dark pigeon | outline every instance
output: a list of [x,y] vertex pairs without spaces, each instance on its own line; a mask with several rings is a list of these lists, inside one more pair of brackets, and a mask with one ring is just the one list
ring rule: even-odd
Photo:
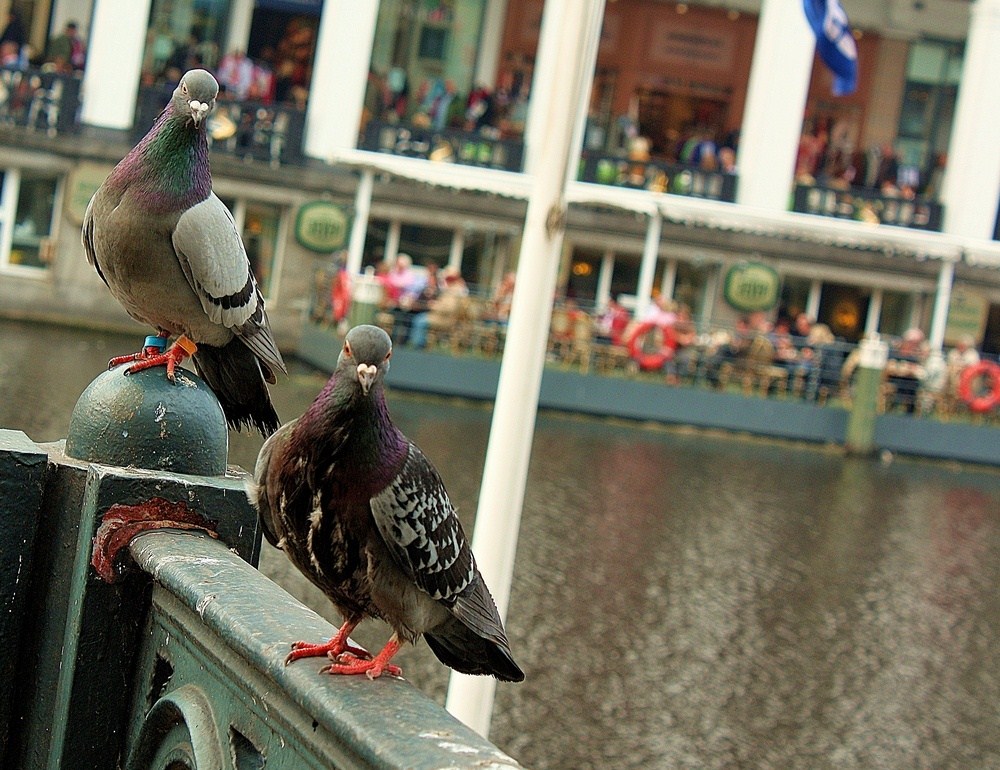
[[[366,673],[370,678],[400,670],[389,662],[404,642],[413,642],[422,634],[440,661],[462,673],[492,675],[503,681],[521,681],[525,676],[512,657],[502,622],[437,470],[391,421],[382,386],[392,353],[391,339],[381,328],[358,325],[348,333],[335,371],[305,414],[283,426],[264,443],[257,460],[252,498],[258,508],[266,539],[287,554],[296,567],[329,596],[346,621],[335,637],[322,644],[295,643],[287,660],[326,655],[334,661],[322,670],[337,674]],[[365,617],[381,618],[393,628],[392,638],[374,658],[349,643],[349,634]]]
[[134,355],[112,360],[112,364],[135,359],[128,372],[164,364],[172,380],[175,365],[192,353],[196,369],[218,398],[231,428],[252,427],[269,436],[280,424],[264,381],[274,383],[276,370],[286,371],[270,329],[263,301],[231,213],[212,190],[206,122],[220,88],[214,77],[205,70],[191,70],[184,75],[170,101],[145,137],[120,162],[91,199],[84,218],[82,238],[87,258],[131,317],[156,329],[162,342],[176,335],[177,341],[161,355],[153,345]]

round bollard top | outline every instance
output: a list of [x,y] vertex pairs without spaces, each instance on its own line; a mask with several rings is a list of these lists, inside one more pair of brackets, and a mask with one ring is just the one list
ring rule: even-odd
[[81,395],[72,414],[65,447],[66,454],[76,459],[113,465],[209,476],[224,475],[227,467],[228,447],[228,430],[219,401],[201,378],[188,370],[178,367],[174,384],[167,379],[164,367],[154,367],[126,376],[124,365],[98,375]]

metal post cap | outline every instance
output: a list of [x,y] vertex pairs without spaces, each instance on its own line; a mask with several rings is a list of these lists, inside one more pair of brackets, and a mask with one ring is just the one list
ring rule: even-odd
[[226,473],[228,453],[228,430],[220,403],[202,379],[187,369],[177,367],[175,384],[167,379],[164,367],[154,367],[126,376],[124,365],[98,375],[82,394],[73,410],[65,447],[66,454],[76,459],[112,465],[208,476],[220,476]]

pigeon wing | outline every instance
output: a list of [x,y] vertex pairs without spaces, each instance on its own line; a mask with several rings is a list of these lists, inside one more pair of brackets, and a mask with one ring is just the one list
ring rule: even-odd
[[89,202],[85,212],[81,234],[81,238],[88,262],[95,268],[99,276],[107,286],[107,280],[102,271],[97,259],[94,241],[94,217],[93,215],[94,203],[97,196],[96,193]]
[[452,606],[457,597],[475,578],[477,574],[471,550],[439,474],[417,447],[411,443],[406,461],[395,479],[370,500],[370,504],[375,522],[397,564],[419,587],[433,598]]
[[213,192],[204,200],[188,209],[179,217],[172,238],[174,248],[184,273],[210,320],[231,329],[264,362],[282,371],[286,370],[271,333],[264,310],[263,298],[256,283],[244,246],[231,213]]
[[406,461],[397,477],[369,502],[374,520],[396,563],[424,592],[446,605],[457,619],[480,636],[506,647],[507,643],[497,608],[479,572],[471,549],[439,474],[419,449],[411,443]]
[[254,469],[253,482],[248,484],[248,496],[257,509],[264,535],[272,546],[279,547],[279,543],[284,534],[284,529],[275,507],[280,505],[281,501],[273,493],[272,484],[276,486],[271,467],[272,458],[283,456],[285,447],[297,420],[293,420],[280,428],[266,440],[260,449]]

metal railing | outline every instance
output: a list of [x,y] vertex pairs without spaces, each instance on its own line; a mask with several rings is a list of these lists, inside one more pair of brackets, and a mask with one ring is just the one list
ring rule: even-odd
[[846,190],[814,185],[796,184],[794,192],[792,211],[823,216],[897,226],[921,230],[940,231],[942,226],[943,208],[941,204],[928,199],[919,197],[912,199],[882,195],[875,191],[856,188]]
[[729,202],[734,202],[739,177],[735,174],[703,169],[697,166],[670,163],[657,160],[640,161],[618,156],[585,151],[581,157],[578,180],[593,183]]
[[524,143],[515,139],[495,139],[481,133],[448,128],[436,129],[420,127],[411,123],[395,123],[373,120],[366,125],[359,143],[359,149],[427,160],[455,163],[518,172],[522,170]]
[[[302,163],[302,147],[305,116],[304,110],[289,104],[270,104],[254,101],[236,101],[220,99],[215,110],[209,119],[208,129],[212,148],[245,160],[265,162],[273,166]],[[140,88],[133,127],[133,138],[136,142],[147,132],[157,116],[170,99],[174,87],[163,85]]]
[[81,81],[79,74],[61,74],[36,68],[23,70],[0,68],[0,123],[23,127],[30,131],[43,130],[50,137],[77,129]]

